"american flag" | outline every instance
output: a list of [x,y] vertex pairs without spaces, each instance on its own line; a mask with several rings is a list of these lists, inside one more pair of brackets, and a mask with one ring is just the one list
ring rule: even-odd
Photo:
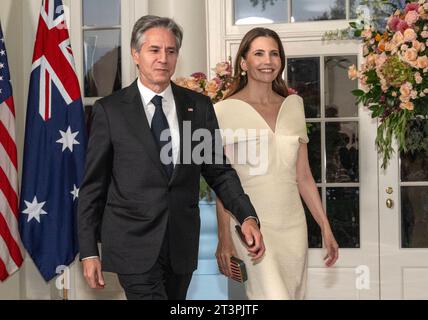
[[20,267],[23,260],[19,246],[18,217],[18,193],[17,164],[17,150],[15,142],[15,112],[7,58],[4,38],[0,23],[0,280],[3,281]]
[[74,68],[74,62],[63,8],[61,0],[43,0],[34,50],[28,100],[24,152],[19,224],[22,242],[46,281],[50,280],[61,272],[63,268],[73,262],[78,252],[76,221],[76,212],[79,188],[83,177],[86,142],[84,115],[78,80]]

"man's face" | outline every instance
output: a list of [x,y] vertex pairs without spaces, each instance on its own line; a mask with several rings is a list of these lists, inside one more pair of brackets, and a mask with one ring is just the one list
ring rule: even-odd
[[164,28],[152,28],[143,33],[143,43],[139,52],[133,49],[132,52],[133,59],[135,64],[138,65],[140,77],[142,84],[154,91],[160,93],[169,85],[171,78],[175,71],[178,55],[175,38],[172,32]]

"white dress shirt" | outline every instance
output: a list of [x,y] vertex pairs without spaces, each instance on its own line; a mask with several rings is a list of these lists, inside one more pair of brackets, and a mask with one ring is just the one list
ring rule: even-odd
[[154,96],[157,95],[162,97],[162,108],[167,120],[170,129],[172,144],[172,148],[173,164],[175,165],[177,162],[179,154],[180,142],[179,126],[178,121],[175,102],[171,86],[170,84],[164,91],[160,93],[156,93],[151,90],[143,85],[139,79],[138,81],[138,88],[141,95],[145,113],[150,127],[154,115],[155,109],[155,105],[151,101]]

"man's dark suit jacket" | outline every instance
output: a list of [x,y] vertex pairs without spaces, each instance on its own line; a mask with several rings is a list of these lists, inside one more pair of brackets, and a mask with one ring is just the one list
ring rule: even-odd
[[[136,81],[132,85],[96,102],[91,115],[91,127],[87,152],[85,176],[79,192],[78,215],[78,231],[80,247],[80,258],[99,255],[97,244],[98,229],[101,228],[102,258],[103,270],[123,274],[137,274],[146,272],[153,266],[159,254],[166,230],[168,234],[171,264],[175,273],[181,274],[193,272],[197,267],[200,225],[199,208],[199,182],[201,173],[223,202],[226,209],[233,213],[241,224],[248,216],[256,216],[256,212],[242,188],[236,172],[226,162],[223,154],[223,164],[195,164],[177,164],[170,181],[159,157],[159,153],[148,123]],[[183,121],[191,121],[191,131],[206,127],[213,135],[218,126],[212,103],[208,97],[171,83],[175,101],[180,130],[180,153],[181,163],[183,159]],[[199,142],[191,142],[193,147]]]

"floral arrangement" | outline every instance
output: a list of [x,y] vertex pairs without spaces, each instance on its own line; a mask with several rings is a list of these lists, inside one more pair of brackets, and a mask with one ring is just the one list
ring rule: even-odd
[[193,73],[189,78],[181,77],[176,79],[175,83],[181,86],[195,91],[201,93],[210,97],[213,103],[215,103],[223,99],[226,95],[231,85],[233,80],[231,63],[227,61],[228,62],[223,62],[217,63],[216,67],[212,69],[216,74],[214,78],[208,81],[206,74],[199,72]]
[[[382,167],[385,168],[394,150],[392,146],[393,137],[398,139],[398,151],[424,151],[428,153],[428,138],[426,134],[428,128],[425,121],[428,117],[428,0],[420,0],[418,1],[406,1],[404,8],[400,8],[394,4],[390,4],[394,10],[387,20],[385,30],[380,30],[372,25],[368,25],[360,21],[350,23],[355,35],[362,38],[364,62],[358,70],[355,65],[349,67],[348,74],[351,80],[358,79],[362,89],[357,89],[352,92],[357,98],[357,103],[362,102],[372,113],[372,118],[379,118],[380,123],[377,132],[376,143],[378,150],[383,156]],[[425,122],[425,128],[418,134],[414,134],[415,131],[410,129],[413,121]]]

